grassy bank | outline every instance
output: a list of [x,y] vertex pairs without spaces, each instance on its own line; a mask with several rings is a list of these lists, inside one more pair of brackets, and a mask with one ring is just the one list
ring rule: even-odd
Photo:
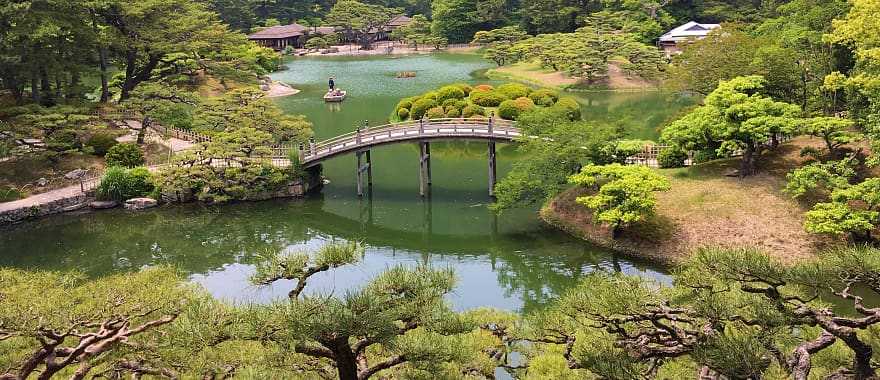
[[545,221],[583,239],[632,255],[670,264],[681,262],[699,247],[708,246],[737,247],[757,247],[786,262],[792,262],[813,256],[820,250],[834,243],[828,239],[806,233],[803,228],[804,214],[808,209],[782,192],[786,173],[801,163],[799,152],[803,146],[819,146],[818,140],[803,138],[784,145],[764,158],[758,175],[742,179],[724,175],[738,165],[738,159],[719,160],[689,168],[660,170],[672,182],[672,190],[658,194],[658,205],[656,215],[627,229],[616,239],[612,239],[608,229],[593,224],[590,213],[574,201],[582,190],[572,189],[558,196],[542,209],[541,216]]
[[653,91],[659,89],[656,84],[641,78],[628,77],[619,66],[613,63],[609,65],[608,77],[600,82],[590,84],[584,83],[581,79],[570,77],[565,73],[542,67],[536,62],[520,62],[487,70],[486,76],[492,79],[514,81],[540,87],[544,87],[570,91]]

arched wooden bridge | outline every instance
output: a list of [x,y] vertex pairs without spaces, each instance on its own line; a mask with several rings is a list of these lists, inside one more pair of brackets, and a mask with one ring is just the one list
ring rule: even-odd
[[376,127],[364,127],[352,132],[319,142],[312,140],[306,145],[300,145],[300,161],[304,167],[319,165],[322,161],[344,154],[355,153],[357,157],[357,187],[358,195],[363,195],[365,176],[368,186],[372,186],[371,160],[370,149],[377,146],[394,143],[418,142],[420,146],[420,194],[424,196],[431,184],[430,151],[430,141],[454,139],[481,140],[488,140],[489,194],[493,196],[496,179],[496,165],[495,142],[509,142],[522,135],[514,122],[490,118],[451,118],[411,121],[384,125]]

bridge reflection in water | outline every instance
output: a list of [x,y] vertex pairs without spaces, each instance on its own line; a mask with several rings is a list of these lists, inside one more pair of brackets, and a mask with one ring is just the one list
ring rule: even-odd
[[365,187],[372,187],[372,172],[371,149],[377,146],[395,143],[418,142],[420,146],[419,163],[420,195],[425,196],[429,193],[431,182],[431,164],[430,142],[434,140],[464,139],[471,140],[487,140],[488,144],[489,195],[494,197],[494,188],[497,180],[496,169],[496,142],[511,142],[522,134],[513,121],[490,118],[451,118],[411,121],[389,124],[376,127],[365,126],[354,131],[317,143],[313,139],[299,147],[299,158],[302,165],[307,168],[317,165],[326,160],[344,154],[355,153],[357,160],[357,196],[363,196]]

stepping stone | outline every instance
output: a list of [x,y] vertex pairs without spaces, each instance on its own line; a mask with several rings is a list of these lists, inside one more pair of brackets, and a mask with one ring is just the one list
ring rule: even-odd
[[115,201],[94,201],[88,204],[90,208],[98,210],[103,209],[108,209],[116,207],[120,204],[119,203]]
[[158,204],[157,200],[151,198],[145,197],[135,198],[129,199],[125,201],[124,208],[128,210],[144,210],[150,208],[156,207]]

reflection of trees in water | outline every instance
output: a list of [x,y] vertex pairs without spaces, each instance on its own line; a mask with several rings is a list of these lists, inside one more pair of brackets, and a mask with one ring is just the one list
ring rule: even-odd
[[658,129],[684,109],[696,103],[697,98],[659,93],[646,94],[638,93],[636,94],[589,94],[579,95],[578,99],[584,107],[583,114],[586,121],[609,124],[618,128],[632,138],[644,138],[655,139],[659,132]]
[[[465,236],[431,233],[432,216],[429,207],[425,208],[424,225],[414,231],[402,231],[373,224],[368,202],[363,202],[359,220],[355,220],[322,211],[323,201],[317,199],[309,202],[291,201],[274,201],[213,207],[194,206],[176,207],[136,214],[120,211],[95,213],[78,218],[67,217],[47,219],[3,234],[0,238],[0,265],[55,270],[79,269],[91,275],[101,275],[159,264],[171,264],[190,274],[201,274],[220,269],[231,263],[254,263],[256,255],[268,249],[281,249],[317,238],[337,237],[364,242],[368,246],[416,255],[422,263],[440,259],[481,260],[490,259],[499,284],[510,297],[521,293],[526,311],[541,306],[573,285],[585,274],[598,269],[615,269],[615,257],[607,251],[597,249],[552,230],[543,230],[525,233],[499,233],[497,228],[490,228],[489,234]],[[462,289],[463,292],[480,290]]]

